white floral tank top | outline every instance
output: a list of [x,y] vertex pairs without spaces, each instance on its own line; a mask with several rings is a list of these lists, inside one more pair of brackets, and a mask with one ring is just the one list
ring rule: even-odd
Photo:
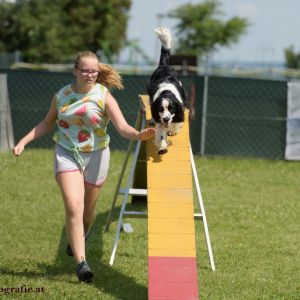
[[70,84],[62,88],[55,96],[56,105],[58,113],[58,129],[53,138],[55,142],[65,148],[74,152],[76,160],[81,164],[80,152],[90,152],[103,149],[109,145],[110,137],[106,132],[109,121],[105,108],[105,96],[108,90],[102,85],[98,83],[86,94],[78,94],[73,91]]

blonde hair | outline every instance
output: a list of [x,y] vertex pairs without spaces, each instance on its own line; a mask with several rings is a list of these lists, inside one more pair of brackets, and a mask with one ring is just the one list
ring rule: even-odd
[[97,56],[94,52],[90,51],[79,51],[77,55],[74,62],[74,67],[79,69],[79,65],[82,58],[89,57],[97,59],[98,63],[98,68],[99,72],[96,81],[109,89],[115,88],[119,89],[123,89],[122,78],[116,69],[111,66],[107,64],[101,63],[100,62]]

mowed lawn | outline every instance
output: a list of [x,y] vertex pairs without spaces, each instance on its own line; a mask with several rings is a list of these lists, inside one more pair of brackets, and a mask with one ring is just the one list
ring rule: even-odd
[[[97,219],[87,246],[87,254],[88,260],[95,274],[95,281],[91,284],[80,284],[75,273],[75,262],[64,253],[67,243],[64,222],[64,209],[60,194],[53,175],[53,150],[26,149],[23,155],[18,159],[9,153],[0,153],[0,297],[10,299],[34,299],[38,298],[53,299],[111,299],[138,300],[147,299],[147,223],[145,219],[127,219],[135,231],[130,234],[121,233],[115,264],[110,268],[109,259],[111,254],[121,199],[119,197],[114,214],[114,220],[108,232],[103,233],[118,177],[125,157],[125,152],[112,151],[109,177],[102,191],[97,207]],[[254,159],[220,158],[202,158],[196,157],[196,161],[217,271],[211,272],[205,241],[202,221],[196,221],[196,231],[198,274],[200,299],[236,299],[240,300],[267,299],[300,299],[300,163]],[[145,205],[133,206],[133,210],[146,210]],[[195,212],[199,212],[199,208],[195,200]],[[132,209],[130,202],[127,208]]]

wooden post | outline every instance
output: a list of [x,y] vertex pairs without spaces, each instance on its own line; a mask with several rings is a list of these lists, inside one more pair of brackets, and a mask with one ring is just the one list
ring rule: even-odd
[[11,113],[10,109],[8,93],[7,84],[7,74],[0,74],[0,150],[8,150],[14,146],[13,128],[12,125]]

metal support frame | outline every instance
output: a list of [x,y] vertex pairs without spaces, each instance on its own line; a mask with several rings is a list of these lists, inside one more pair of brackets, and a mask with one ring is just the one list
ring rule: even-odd
[[197,173],[195,165],[194,158],[191,145],[190,146],[190,155],[192,168],[193,176],[196,188],[197,196],[200,208],[200,210],[201,214],[194,214],[194,218],[196,216],[202,218],[204,227],[206,242],[209,255],[209,258],[212,271],[215,271],[215,267],[210,238],[209,234],[207,221],[202,197]]
[[[124,195],[123,194],[123,199],[119,216],[117,228],[114,242],[112,254],[111,255],[109,264],[112,266],[114,262],[114,259],[116,254],[119,238],[120,233],[122,225],[123,215],[124,215],[130,188],[132,185],[134,174],[135,169],[140,149],[141,145],[140,139],[137,143],[134,154],[134,156],[128,179],[127,184]],[[142,120],[141,129],[145,128],[146,121],[144,117]],[[119,182],[121,183],[122,179],[121,176]],[[111,212],[114,206],[114,204],[111,210]],[[129,214],[129,212],[126,213]],[[108,223],[109,224],[110,220]]]
[[[111,222],[112,214],[118,195],[123,195],[123,198],[120,212],[118,222],[112,253],[111,255],[109,264],[112,266],[115,258],[120,234],[122,226],[123,217],[142,218],[147,218],[147,213],[144,212],[128,211],[125,210],[127,202],[128,196],[131,195],[147,196],[147,189],[137,189],[131,188],[138,157],[141,145],[141,141],[138,141],[135,149],[134,156],[131,167],[126,187],[124,190],[120,188],[121,184],[125,171],[128,161],[129,156],[133,146],[133,142],[131,140],[122,170],[117,185],[112,204],[106,224],[105,231],[107,231]],[[205,211],[202,197],[197,173],[193,154],[192,149],[190,144],[190,156],[193,176],[196,189],[197,195],[200,211],[200,213],[194,213],[194,219],[197,220],[202,219],[204,227],[205,236],[207,248],[209,256],[210,264],[212,271],[215,271],[215,267],[212,249],[210,239]],[[140,123],[140,129],[144,129],[146,122],[145,118],[142,118],[142,114],[140,114],[136,124],[137,130]]]
[[[122,168],[114,195],[110,211],[108,216],[106,225],[104,231],[106,232],[109,228],[111,222],[112,216],[112,212],[115,206],[117,198],[119,194],[123,194],[133,195],[133,189],[129,189],[128,191],[124,189],[120,189],[120,188],[128,162],[130,154],[132,150],[134,144],[134,140],[130,140],[125,159]],[[139,130],[141,129],[141,125],[143,118],[143,113],[140,111],[137,118],[135,126],[136,129]]]

